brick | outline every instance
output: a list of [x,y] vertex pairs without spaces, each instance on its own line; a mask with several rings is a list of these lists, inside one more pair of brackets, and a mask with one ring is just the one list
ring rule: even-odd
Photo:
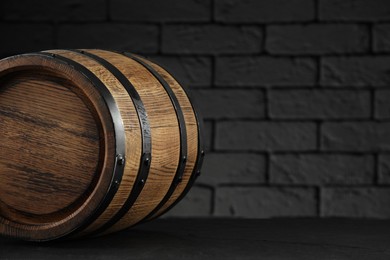
[[208,151],[212,150],[213,146],[213,136],[212,127],[213,129],[212,122],[210,121],[205,121],[203,125],[202,132],[204,139],[204,147],[206,151]]
[[388,154],[384,154],[379,156],[378,169],[378,182],[381,184],[390,184],[390,155]]
[[167,25],[163,27],[162,40],[162,49],[163,53],[178,54],[182,53],[187,54],[210,54],[255,53],[259,53],[261,49],[262,35],[260,28],[253,26],[234,27],[230,26],[212,25]]
[[390,91],[388,90],[384,90],[380,89],[375,91],[375,117],[381,119],[389,119],[390,117]]
[[359,87],[366,86],[372,86],[377,87],[388,86],[390,83],[390,73],[388,73],[390,69],[390,56],[372,57],[365,56],[367,57],[341,57],[343,58],[336,57],[324,58],[322,62],[321,69],[322,73],[321,78],[321,84],[327,86],[355,86]]
[[260,184],[265,182],[266,161],[263,155],[256,154],[224,153],[208,153],[205,158],[202,169],[202,174],[196,182],[202,184],[216,186],[223,184]]
[[36,0],[32,2],[28,0],[21,0],[15,1],[7,0],[2,2],[2,7],[4,10],[4,20],[21,21],[98,21],[105,20],[107,16],[106,9],[106,0],[63,0],[54,2],[50,0]]
[[304,151],[316,149],[316,127],[314,123],[279,122],[245,122],[235,121],[233,122],[218,122],[216,130],[216,149],[229,150],[265,151]]
[[16,54],[20,54],[33,51],[40,51],[45,49],[49,49],[53,48],[53,41],[54,35],[52,26],[48,25],[32,24],[0,24],[0,30],[2,34],[6,36],[6,40],[1,41],[1,45],[0,56],[4,57]]
[[373,39],[374,43],[373,44],[374,51],[381,52],[389,52],[390,50],[390,24],[378,24],[380,25],[375,25],[373,28]]
[[265,113],[264,102],[264,95],[262,90],[239,90],[231,89],[219,90],[203,89],[201,90],[195,90],[191,91],[193,99],[198,106],[204,118],[209,119],[223,119],[246,118],[263,118]]
[[296,118],[309,119],[331,119],[354,118],[369,118],[371,113],[370,95],[369,91],[343,90],[315,90],[299,89],[297,90],[274,90],[270,91],[268,100],[269,104],[269,113],[272,118],[283,118],[292,119]]
[[200,187],[194,186],[196,187],[192,187],[188,194],[184,197],[185,198],[164,216],[169,217],[206,217],[210,216],[211,212],[212,193],[211,189]]
[[260,187],[239,187],[235,188],[231,187],[225,187],[221,188],[217,188],[216,195],[215,216],[232,217],[257,218],[304,216],[315,216],[316,212],[316,201],[314,193],[314,189],[286,188]]
[[374,161],[372,156],[359,155],[325,154],[285,154],[281,155],[274,155],[271,157],[270,170],[270,182],[277,184],[302,184],[311,185],[334,184],[369,184],[373,182],[374,176]]
[[60,48],[105,48],[119,50],[124,50],[132,52],[151,53],[157,52],[158,48],[158,31],[156,26],[150,25],[137,25],[115,24],[79,24],[75,25],[66,25],[60,26],[58,40]]
[[323,150],[336,151],[386,151],[390,150],[390,122],[343,122],[341,123],[324,123],[322,127],[322,131],[321,139]]
[[349,25],[310,24],[312,25],[295,25],[269,26],[267,29],[266,50],[272,54],[289,54],[293,55],[298,54],[319,54],[342,53],[357,53],[367,51],[369,44],[369,32],[365,26]]
[[211,59],[206,57],[177,57],[157,56],[153,56],[152,59],[155,60],[175,76],[180,83],[192,87],[196,87],[211,86],[212,70],[212,66]]
[[333,21],[337,20],[342,21],[371,21],[386,20],[390,20],[390,6],[388,0],[373,0],[369,1],[363,0],[319,0],[319,16],[320,20],[329,21]]
[[165,22],[169,21],[173,22],[186,21],[190,22],[195,21],[209,21],[211,16],[210,10],[211,6],[211,0],[188,0],[184,1],[180,0],[164,0],[166,1],[154,0],[131,1],[125,0],[112,0],[110,5],[111,11],[111,16],[113,20],[137,22]]
[[218,21],[236,23],[254,23],[275,22],[298,21],[309,21],[313,20],[315,13],[314,1],[308,0],[264,0],[260,1],[256,0],[248,0],[244,1],[240,0],[216,0],[215,7],[215,19]]
[[298,58],[294,59],[286,58],[260,57],[223,57],[217,58],[216,67],[216,86],[262,86],[275,85],[292,86],[311,85],[315,83],[316,73],[316,66],[314,60],[309,58]]
[[349,187],[347,188],[326,188],[321,191],[321,210],[322,216],[329,217],[354,217],[377,218],[390,218],[390,188],[353,188]]

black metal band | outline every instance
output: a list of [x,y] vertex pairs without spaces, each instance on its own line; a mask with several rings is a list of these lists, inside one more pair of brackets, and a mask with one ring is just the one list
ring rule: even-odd
[[116,77],[126,90],[132,100],[136,110],[141,129],[142,139],[142,153],[139,170],[136,179],[129,196],[120,210],[107,222],[101,227],[89,235],[92,235],[102,233],[117,223],[131,208],[141,192],[147,180],[152,157],[151,154],[151,132],[146,110],[142,101],[138,93],[135,88],[124,74],[117,68],[105,59],[86,51],[74,50],[69,50],[91,58],[108,70],[114,77]]
[[[183,191],[177,199],[172,204],[157,215],[153,216],[147,220],[151,220],[156,218],[164,214],[177,205],[186,195],[194,184],[196,179],[200,176],[201,172],[200,170],[202,166],[205,154],[204,149],[203,143],[204,144],[202,131],[203,127],[203,121],[202,117],[199,112],[195,108],[193,99],[191,99],[191,96],[182,84],[175,77],[175,79],[180,85],[188,97],[194,113],[197,122],[198,134],[198,149],[197,158],[194,167],[193,171],[187,184]],[[148,60],[158,65],[163,68],[163,66],[160,66],[157,62]]]
[[160,83],[163,86],[169,97],[175,110],[176,115],[178,120],[180,135],[180,153],[178,165],[177,170],[171,185],[168,190],[166,194],[160,202],[141,222],[142,222],[152,216],[162,208],[164,204],[168,201],[174,192],[177,186],[181,181],[183,176],[187,160],[187,136],[185,120],[182,109],[178,100],[175,94],[169,85],[163,77],[151,66],[145,62],[141,59],[131,54],[132,53],[123,52],[122,54],[132,59],[140,64],[146,68]]
[[51,58],[56,60],[56,62],[61,62],[73,68],[79,72],[96,87],[104,101],[110,113],[113,122],[115,134],[115,144],[116,150],[114,155],[115,161],[111,182],[109,187],[105,196],[91,216],[84,221],[81,225],[67,234],[66,237],[70,236],[84,229],[94,222],[106,209],[109,206],[119,187],[123,176],[126,155],[125,152],[125,131],[121,115],[118,107],[113,97],[110,92],[102,81],[88,69],[79,63],[65,57],[55,54],[43,52],[31,54],[33,55],[40,56],[47,58]]

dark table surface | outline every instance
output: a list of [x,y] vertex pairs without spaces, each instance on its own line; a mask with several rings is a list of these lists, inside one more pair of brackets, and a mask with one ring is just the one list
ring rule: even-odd
[[65,241],[46,243],[29,243],[0,238],[0,259],[130,259],[301,259],[390,259],[390,220],[314,219],[231,220],[225,219],[162,219],[138,226],[132,229],[104,237],[87,239],[75,241]]

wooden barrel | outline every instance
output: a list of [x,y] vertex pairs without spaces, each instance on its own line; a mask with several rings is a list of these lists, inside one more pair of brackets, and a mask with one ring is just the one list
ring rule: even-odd
[[187,192],[200,172],[203,156],[199,120],[185,91],[167,71],[154,63],[136,55],[102,50],[52,50],[15,56],[0,61],[0,234],[26,240],[43,241],[64,238],[101,235],[124,229],[159,216],[174,206]]

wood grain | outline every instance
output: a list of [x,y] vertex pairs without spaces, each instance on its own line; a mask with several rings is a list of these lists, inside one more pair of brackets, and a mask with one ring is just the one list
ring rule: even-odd
[[[45,77],[34,71],[20,73],[9,79],[1,82],[0,107],[0,126],[2,130],[0,137],[0,201],[8,207],[26,215],[36,215],[42,217],[33,219],[41,222],[43,215],[53,214],[69,207],[85,194],[93,180],[98,166],[99,154],[99,132],[93,117],[83,102],[72,92],[67,88],[57,83],[55,78]],[[80,154],[89,159],[87,164],[80,168]],[[29,98],[23,98],[27,92]],[[8,213],[4,210],[3,215]]]

